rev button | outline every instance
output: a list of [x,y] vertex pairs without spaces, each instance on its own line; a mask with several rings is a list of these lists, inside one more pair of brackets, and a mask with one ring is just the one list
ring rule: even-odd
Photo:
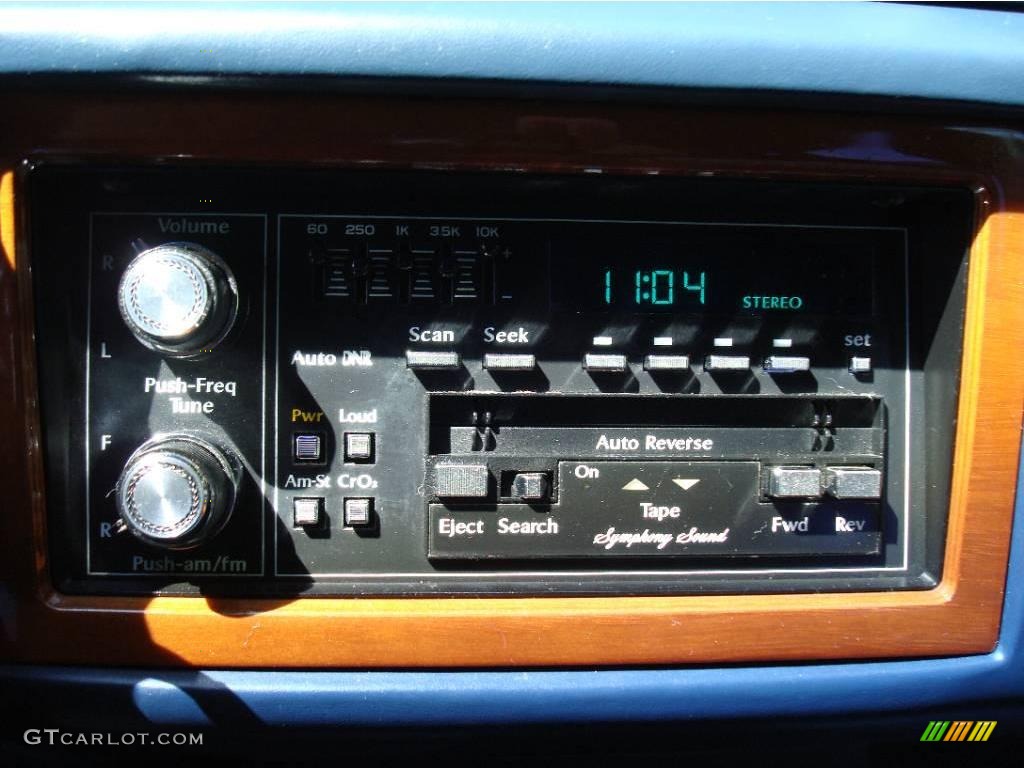
[[880,499],[882,492],[882,474],[880,470],[868,467],[830,467],[825,470],[825,477],[826,489],[830,495],[837,499]]

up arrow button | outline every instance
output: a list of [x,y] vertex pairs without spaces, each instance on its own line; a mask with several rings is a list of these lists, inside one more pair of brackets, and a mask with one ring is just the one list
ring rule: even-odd
[[646,491],[650,489],[647,485],[637,478],[634,478],[623,486],[622,490],[629,491]]

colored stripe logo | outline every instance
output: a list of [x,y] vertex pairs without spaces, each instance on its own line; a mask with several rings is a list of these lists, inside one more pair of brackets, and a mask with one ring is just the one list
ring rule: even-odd
[[930,721],[919,740],[932,742],[943,741],[988,741],[998,721]]

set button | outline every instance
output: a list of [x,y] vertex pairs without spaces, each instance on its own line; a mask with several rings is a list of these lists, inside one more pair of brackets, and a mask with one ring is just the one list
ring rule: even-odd
[[856,375],[866,375],[872,371],[872,361],[870,357],[861,357],[855,356],[850,358],[849,369],[849,373]]

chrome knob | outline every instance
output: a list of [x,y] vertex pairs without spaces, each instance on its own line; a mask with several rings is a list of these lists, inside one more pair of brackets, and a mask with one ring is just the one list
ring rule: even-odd
[[146,250],[135,257],[127,267],[119,283],[118,302],[122,317],[131,331],[141,343],[150,348],[172,356],[189,356],[211,347],[224,338],[234,321],[238,306],[237,284],[227,265],[215,254],[201,246],[189,243],[170,243]]
[[130,457],[118,481],[116,503],[121,520],[130,532],[145,542],[171,549],[183,549],[195,546],[212,537],[226,524],[232,511],[241,474],[240,464],[226,453],[202,440],[186,435],[171,435],[148,441]]

